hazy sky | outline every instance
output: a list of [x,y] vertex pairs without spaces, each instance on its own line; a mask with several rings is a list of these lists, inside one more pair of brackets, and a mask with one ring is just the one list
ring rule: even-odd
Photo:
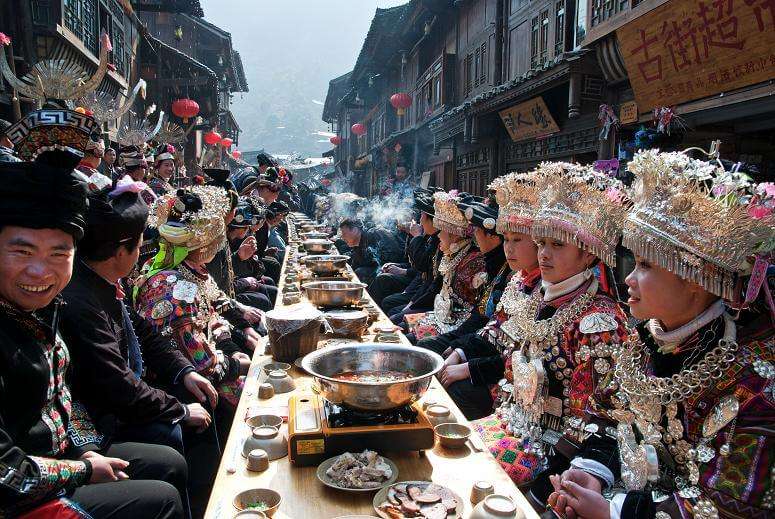
[[240,148],[248,150],[265,147],[269,152],[280,153],[299,152],[306,155],[317,155],[331,147],[326,137],[315,135],[315,131],[327,131],[327,126],[320,118],[329,80],[352,69],[376,9],[400,5],[408,0],[201,0],[206,20],[232,33],[234,47],[241,53],[250,93],[235,95],[232,109],[243,132],[240,138]]

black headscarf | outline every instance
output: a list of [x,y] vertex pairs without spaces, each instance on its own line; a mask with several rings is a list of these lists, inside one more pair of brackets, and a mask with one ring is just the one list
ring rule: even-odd
[[86,215],[88,206],[86,185],[80,181],[72,169],[41,161],[30,162],[0,163],[0,226],[9,225],[37,229],[52,228],[61,230],[70,234],[78,241],[83,237],[86,226]]
[[89,208],[87,217],[88,225],[83,241],[84,246],[93,245],[100,243],[117,243],[130,238],[135,238],[141,235],[145,229],[149,213],[149,208],[141,196],[137,193],[128,191],[111,198],[107,189],[89,196]]

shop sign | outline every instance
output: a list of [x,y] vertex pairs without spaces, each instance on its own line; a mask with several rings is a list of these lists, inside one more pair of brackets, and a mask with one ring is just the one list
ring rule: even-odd
[[528,101],[501,111],[500,116],[512,140],[515,142],[546,135],[560,131],[541,96]]
[[634,123],[638,121],[638,105],[633,101],[629,102],[623,103],[620,107],[619,119],[621,124],[629,124]]
[[641,112],[650,112],[654,107],[669,106],[762,82],[775,78],[775,8],[771,0],[672,0],[618,29],[617,36],[637,105]]

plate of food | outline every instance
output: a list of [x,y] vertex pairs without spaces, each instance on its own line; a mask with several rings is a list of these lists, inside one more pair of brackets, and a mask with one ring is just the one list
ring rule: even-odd
[[398,477],[398,470],[396,465],[390,460],[373,451],[366,450],[361,453],[345,453],[322,462],[317,469],[317,477],[324,485],[340,490],[361,492],[378,490],[395,482]]
[[427,519],[459,519],[463,517],[464,506],[463,501],[458,495],[446,487],[428,481],[406,481],[392,484],[381,489],[375,496],[373,502],[374,509],[381,518],[388,519],[422,518]]

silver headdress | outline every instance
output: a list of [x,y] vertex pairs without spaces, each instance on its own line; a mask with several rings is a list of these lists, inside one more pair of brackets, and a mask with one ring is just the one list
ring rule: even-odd
[[64,59],[53,59],[41,61],[35,64],[30,71],[20,79],[12,71],[7,60],[5,52],[0,52],[0,71],[11,86],[21,95],[38,101],[39,109],[47,101],[73,101],[86,96],[95,91],[103,79],[108,68],[108,53],[112,48],[108,35],[104,32],[101,37],[101,44],[98,69],[91,77],[78,63]]
[[[76,104],[85,108],[91,111],[94,117],[101,125],[109,121],[121,118],[131,107],[137,95],[145,90],[146,84],[144,80],[140,79],[130,94],[125,97],[121,95],[114,97],[104,92],[93,92],[77,100]],[[144,92],[140,95],[144,98]]]

